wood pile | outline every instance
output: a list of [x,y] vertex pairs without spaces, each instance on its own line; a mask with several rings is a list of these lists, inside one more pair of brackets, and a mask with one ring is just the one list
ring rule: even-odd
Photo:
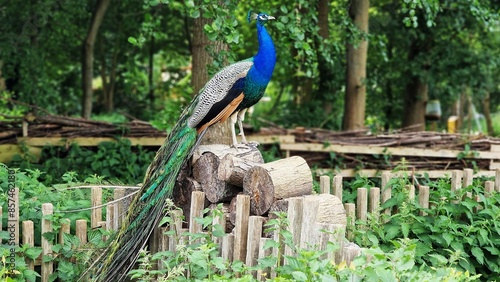
[[236,204],[238,195],[244,194],[250,196],[250,215],[263,216],[269,216],[274,211],[286,211],[290,200],[304,197],[318,202],[321,207],[317,213],[318,223],[346,224],[346,214],[341,202],[337,197],[329,194],[312,195],[313,178],[309,166],[302,157],[296,156],[265,163],[258,149],[251,145],[234,148],[223,145],[207,145],[198,147],[193,155],[192,168],[187,167],[183,169],[178,180],[174,196],[174,203],[186,212],[185,218],[190,218],[188,212],[192,201],[191,197],[192,191],[204,191],[206,207],[222,204],[226,213],[226,228],[232,229],[236,221]]
[[49,115],[36,115],[29,114],[23,117],[7,117],[3,116],[6,120],[0,120],[0,144],[17,144],[17,137],[59,137],[63,138],[76,137],[113,137],[117,136],[130,137],[157,137],[168,136],[165,132],[159,130],[153,127],[150,123],[134,119],[129,122],[118,124],[102,121],[98,121],[72,117]]
[[268,128],[262,128],[259,134],[266,135],[290,134],[295,136],[295,143],[314,143],[329,144],[388,147],[407,147],[422,148],[463,150],[465,144],[469,144],[471,150],[484,151],[490,150],[491,144],[500,144],[500,138],[489,137],[482,134],[477,135],[426,131],[414,132],[396,131],[392,133],[387,133],[373,134],[366,130],[340,132],[317,128],[307,129],[302,127],[298,127],[294,129],[285,129],[277,127],[270,127]]
[[[334,132],[322,129],[312,129],[298,128],[291,130],[287,130],[280,128],[267,128],[262,131],[268,134],[290,134],[295,136],[295,144],[285,144],[279,148],[286,151],[288,156],[299,155],[305,158],[309,165],[321,168],[391,170],[404,163],[405,166],[419,170],[447,170],[469,168],[476,168],[480,170],[496,169],[498,165],[498,152],[500,148],[500,138],[489,137],[481,134],[476,135],[456,134],[437,132],[398,132],[390,133],[372,134],[364,130],[349,132]],[[317,144],[315,146],[307,144]]]
[[[453,134],[438,132],[409,132],[404,130],[377,134],[371,133],[366,130],[347,132],[337,132],[321,129],[307,129],[299,127],[292,129],[284,129],[273,124],[269,127],[261,128],[259,132],[254,133],[256,137],[275,136],[291,137],[279,145],[283,156],[302,156],[310,166],[329,169],[350,169],[357,170],[361,169],[390,170],[403,163],[407,167],[419,170],[447,170],[469,168],[488,170],[500,168],[499,156],[492,155],[492,157],[485,156],[486,152],[500,152],[500,138],[494,138],[480,135]],[[139,137],[160,138],[168,136],[165,132],[156,129],[149,123],[130,117],[131,121],[120,124],[61,116],[28,114],[23,117],[9,117],[3,116],[4,120],[0,120],[0,144],[17,144],[19,137],[53,137],[57,138],[88,137]],[[248,140],[252,140],[251,129],[246,129]],[[426,155],[418,152],[426,149],[432,154]],[[261,150],[267,150],[269,145],[262,144]],[[449,151],[445,156],[439,155],[440,151]],[[380,148],[388,148],[387,152],[380,152]],[[407,153],[400,153],[401,149],[405,149]],[[326,150],[321,148],[331,146]],[[150,141],[149,146],[154,146]]]

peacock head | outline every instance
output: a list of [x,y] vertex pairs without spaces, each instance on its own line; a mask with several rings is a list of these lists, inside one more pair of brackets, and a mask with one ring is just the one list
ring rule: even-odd
[[247,18],[248,22],[251,22],[252,20],[256,20],[259,24],[264,25],[268,20],[272,20],[276,18],[274,17],[262,12],[257,13],[253,13],[252,10],[249,10]]

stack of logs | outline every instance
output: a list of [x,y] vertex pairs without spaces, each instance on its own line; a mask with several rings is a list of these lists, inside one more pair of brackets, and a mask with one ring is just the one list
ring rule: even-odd
[[200,147],[193,153],[192,167],[183,169],[179,176],[176,189],[174,189],[174,203],[184,211],[186,219],[190,218],[189,213],[190,198],[192,191],[204,191],[206,196],[205,207],[213,208],[217,205],[222,203],[226,218],[226,231],[230,232],[234,226],[236,214],[236,196],[241,193],[249,195],[251,199],[250,206],[250,215],[268,216],[273,218],[274,212],[287,211],[289,200],[298,197],[314,198],[318,201],[319,207],[316,222],[346,225],[346,214],[340,199],[330,194],[313,194],[312,186],[313,182],[311,170],[306,162],[302,157],[296,156],[265,163],[260,152],[255,146],[249,145],[236,148],[223,145],[208,145]]

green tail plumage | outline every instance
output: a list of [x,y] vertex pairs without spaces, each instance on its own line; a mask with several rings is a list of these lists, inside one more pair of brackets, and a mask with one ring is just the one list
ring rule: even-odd
[[127,217],[123,223],[121,228],[106,252],[106,260],[100,265],[96,264],[97,274],[96,281],[121,281],[134,264],[140,251],[146,244],[149,237],[163,216],[165,207],[166,199],[171,197],[177,177],[181,168],[192,152],[198,139],[197,130],[187,125],[187,118],[184,114],[163,145],[158,151],[154,160],[149,167],[142,187],[130,206]]

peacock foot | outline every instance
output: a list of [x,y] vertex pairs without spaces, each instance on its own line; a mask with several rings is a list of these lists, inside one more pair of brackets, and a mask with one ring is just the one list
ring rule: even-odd
[[242,143],[247,145],[251,147],[255,147],[255,148],[259,146],[260,144],[259,142],[255,141],[248,141],[246,142],[242,142]]

